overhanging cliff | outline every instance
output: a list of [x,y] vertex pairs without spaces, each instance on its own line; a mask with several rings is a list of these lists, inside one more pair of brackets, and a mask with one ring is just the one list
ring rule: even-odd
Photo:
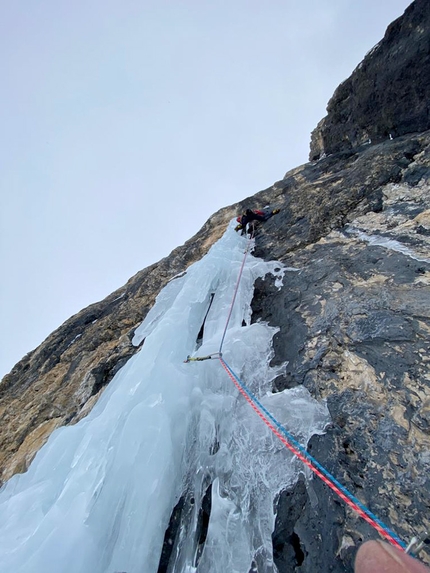
[[337,88],[327,107],[327,116],[321,120],[313,132],[311,138],[310,161],[325,155],[357,147],[368,142],[376,143],[410,133],[426,131],[430,128],[429,92],[430,88],[430,6],[427,0],[416,0],[407,9],[404,14],[389,26],[383,39],[370,51],[348,79]]

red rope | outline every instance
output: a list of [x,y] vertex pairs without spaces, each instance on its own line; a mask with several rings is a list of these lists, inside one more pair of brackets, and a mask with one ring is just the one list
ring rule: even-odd
[[393,545],[400,549],[405,549],[391,535],[369,516],[354,502],[350,499],[299,451],[294,447],[288,441],[264,415],[246,392],[241,386],[229,370],[222,357],[219,357],[221,364],[236,387],[257,414],[269,428],[292,453],[298,458],[308,467],[346,503],[361,517],[377,530],[379,534],[389,541]]
[[221,340],[219,349],[219,353],[221,353],[225,337],[231,317],[234,305],[238,291],[245,264],[253,236],[252,234],[248,240],[241,267],[236,284],[226,323],[223,334]]
[[[260,409],[256,403],[241,384],[240,380],[238,379],[222,358],[222,348],[232,313],[239,287],[251,241],[253,237],[251,235],[247,244],[239,274],[235,288],[228,316],[220,344],[218,357],[223,367],[238,390],[242,394],[253,409],[266,425],[280,440],[290,452],[300,460],[349,506],[361,517],[367,522],[383,537],[387,540],[394,546],[400,549],[404,550],[403,543],[400,538],[396,539],[389,530],[384,528],[382,522],[378,523],[377,518],[373,519],[371,512],[366,513],[366,509],[359,500],[354,501],[353,496],[348,497],[348,491],[334,478],[330,479],[330,474],[315,460],[311,456],[307,457],[298,449],[284,436],[278,430],[263,413],[264,407],[259,403]],[[270,413],[266,411],[269,417],[273,418]]]

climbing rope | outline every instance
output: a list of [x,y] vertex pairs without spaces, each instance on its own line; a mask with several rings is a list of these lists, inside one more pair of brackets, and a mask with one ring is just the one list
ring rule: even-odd
[[206,357],[192,358],[188,356],[186,362],[193,360],[205,360],[213,357],[218,358],[222,366],[238,390],[244,397],[252,408],[267,426],[293,454],[299,459],[350,507],[367,522],[383,537],[393,545],[403,550],[409,550],[401,539],[380,520],[312,456],[307,451],[292,435],[262,404],[225,361],[222,355],[222,349],[234,306],[247,257],[253,237],[251,235],[248,240],[235,288],[226,323],[220,343],[219,352]]
[[221,350],[224,343],[225,336],[230,322],[234,305],[237,295],[240,283],[245,265],[246,259],[251,249],[252,242],[254,235],[253,231],[249,236],[247,242],[244,253],[243,259],[238,277],[235,287],[234,292],[230,306],[228,315],[220,343],[219,352],[207,356],[201,357],[193,357],[188,355],[186,360],[184,360],[184,363],[195,361],[202,361],[213,358],[219,358],[221,355]]
[[244,255],[240,270],[236,284],[230,307],[229,312],[225,326],[222,336],[219,349],[219,353],[221,356],[222,349],[224,342],[225,337],[231,318],[234,305],[237,295],[245,264],[252,242],[253,236],[252,232],[248,239],[244,254]]
[[368,509],[339,482],[316,460],[307,451],[273,416],[261,403],[242,381],[220,355],[219,360],[236,387],[245,398],[256,413],[289,450],[309,468],[345,502],[364,519],[377,530],[379,534],[389,541],[393,545],[401,549],[406,549],[406,544]]

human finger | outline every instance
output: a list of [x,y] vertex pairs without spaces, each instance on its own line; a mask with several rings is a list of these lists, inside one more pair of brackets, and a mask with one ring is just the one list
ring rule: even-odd
[[430,573],[430,569],[420,562],[404,552],[386,543],[378,541],[368,541],[359,548],[356,558],[355,565],[355,573]]

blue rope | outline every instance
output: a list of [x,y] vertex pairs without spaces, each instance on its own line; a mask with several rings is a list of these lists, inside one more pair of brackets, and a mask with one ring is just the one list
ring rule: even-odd
[[406,549],[406,544],[389,528],[362,503],[309,453],[292,435],[283,425],[279,423],[273,415],[266,409],[252,392],[226,362],[222,356],[222,348],[236,298],[245,263],[252,237],[251,237],[248,242],[237,281],[229,313],[219,348],[218,358],[253,403],[267,416],[290,443],[309,463],[319,470],[320,473],[347,498],[354,504],[371,520],[382,530],[386,532],[401,548]]
[[283,425],[279,423],[273,415],[266,409],[252,392],[225,361],[224,362],[231,374],[250,398],[265,414],[295,447],[316,467],[350,499],[367,515],[373,520],[392,537],[396,540],[399,545],[405,550],[406,544],[388,527],[365,506],[344,486],[310,454],[306,450],[292,435]]

